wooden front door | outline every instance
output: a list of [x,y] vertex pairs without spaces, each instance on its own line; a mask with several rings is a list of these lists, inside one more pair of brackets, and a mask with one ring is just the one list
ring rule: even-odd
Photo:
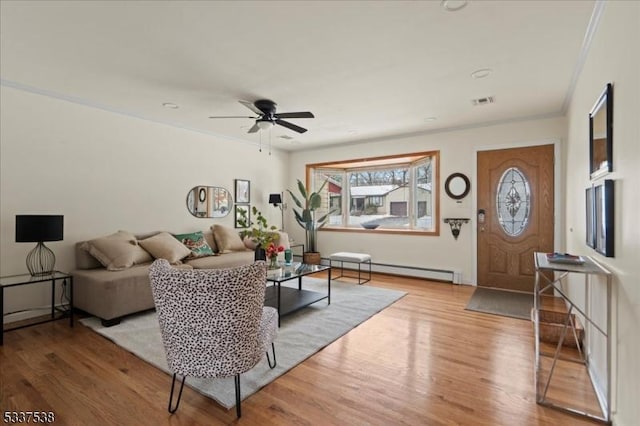
[[[539,146],[478,152],[477,162],[478,202],[478,251],[478,285],[522,291],[533,292],[535,273],[533,253],[537,251],[553,252],[554,222],[554,145]],[[481,224],[480,215],[484,211],[484,223]]]

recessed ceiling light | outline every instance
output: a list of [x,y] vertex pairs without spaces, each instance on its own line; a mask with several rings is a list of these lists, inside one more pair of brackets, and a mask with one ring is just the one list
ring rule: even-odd
[[492,69],[488,68],[482,68],[484,69],[479,69],[471,73],[471,77],[475,79],[480,79],[484,78],[488,76],[492,73]]
[[441,5],[445,10],[453,12],[458,11],[462,9],[467,6],[468,3],[467,0],[442,0]]
[[178,109],[179,107],[178,105],[173,103],[168,102],[166,103],[162,103],[163,107],[171,109]]
[[426,122],[432,122],[437,120],[437,117],[427,117],[423,120]]

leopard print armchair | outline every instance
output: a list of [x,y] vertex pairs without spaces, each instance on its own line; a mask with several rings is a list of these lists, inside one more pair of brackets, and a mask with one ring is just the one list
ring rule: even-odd
[[[227,269],[203,270],[185,270],[171,267],[167,260],[158,259],[151,265],[149,274],[168,366],[174,372],[169,403],[169,412],[173,413],[177,410],[186,377],[217,378],[235,376],[237,416],[241,417],[240,404],[240,375],[254,367],[266,352],[270,368],[275,368],[275,348],[273,344],[277,332],[278,314],[274,308],[263,306],[266,280],[266,263],[261,261],[248,265]],[[183,377],[175,408],[172,404],[176,375]],[[269,345],[273,351],[273,366],[268,353]]]

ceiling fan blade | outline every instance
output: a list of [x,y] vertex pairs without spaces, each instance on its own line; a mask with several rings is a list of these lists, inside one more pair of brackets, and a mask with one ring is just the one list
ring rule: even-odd
[[252,111],[260,116],[262,116],[264,113],[259,109],[251,102],[242,100],[239,100],[239,104],[240,103],[248,108]]
[[256,123],[249,129],[248,133],[255,133],[259,131],[260,129],[256,121]]
[[208,118],[212,119],[223,118],[243,118],[256,119],[260,117],[258,117],[240,116],[209,116]]
[[280,119],[276,119],[275,122],[277,124],[290,129],[299,133],[304,133],[308,130],[306,129],[286,121]]
[[314,115],[310,112],[289,112],[287,113],[276,113],[275,116],[277,118],[314,118]]

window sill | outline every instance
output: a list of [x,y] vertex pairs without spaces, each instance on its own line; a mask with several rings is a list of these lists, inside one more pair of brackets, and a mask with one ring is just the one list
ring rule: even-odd
[[330,226],[332,227],[326,226],[319,229],[319,231],[336,232],[368,233],[371,234],[397,234],[401,235],[424,236],[440,236],[438,228],[432,231],[416,230],[392,229],[369,229],[352,227]]

